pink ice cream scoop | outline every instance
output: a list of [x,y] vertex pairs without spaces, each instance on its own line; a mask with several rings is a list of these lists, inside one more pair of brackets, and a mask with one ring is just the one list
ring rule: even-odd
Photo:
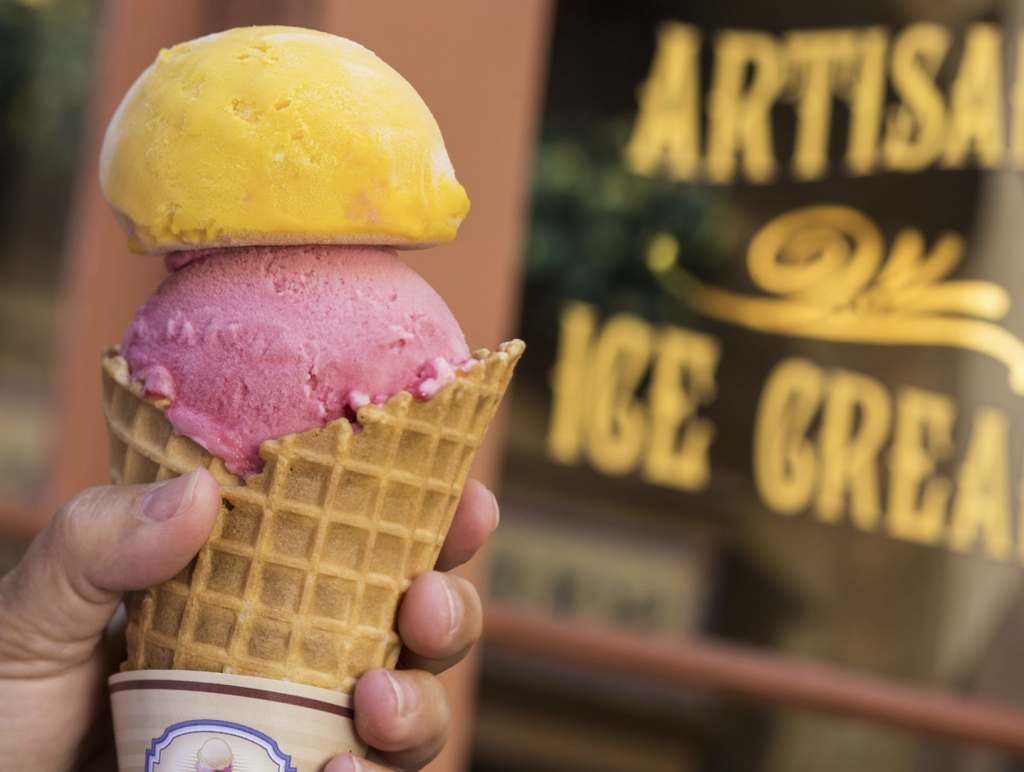
[[458,323],[438,294],[388,247],[311,245],[225,248],[173,254],[166,259],[172,273],[138,311],[120,346],[134,379],[142,381],[148,396],[170,400],[164,413],[176,432],[191,438],[224,461],[229,470],[245,477],[263,469],[258,453],[262,441],[318,427],[340,417],[355,419],[355,411],[369,403],[380,404],[402,390],[427,400],[452,380],[457,369],[468,370],[473,361]]

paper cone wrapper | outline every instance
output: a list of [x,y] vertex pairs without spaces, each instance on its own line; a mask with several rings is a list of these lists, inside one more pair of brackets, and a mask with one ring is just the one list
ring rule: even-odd
[[121,670],[197,670],[280,680],[348,693],[362,673],[375,666],[394,667],[402,644],[394,627],[398,602],[414,577],[434,567],[473,460],[525,346],[512,340],[495,352],[475,352],[476,364],[428,401],[418,401],[404,391],[380,407],[369,405],[358,410],[359,433],[344,419],[313,430],[264,442],[259,452],[266,465],[261,473],[242,480],[196,443],[174,433],[159,404],[144,398],[139,385],[130,381],[126,361],[113,350],[103,352],[104,408],[110,439],[110,472],[115,484],[146,483],[173,477],[203,465],[220,481],[222,501],[214,531],[193,562],[173,580],[128,597],[128,658]]
[[331,757],[350,752],[365,756],[366,746],[355,734],[349,694],[255,677],[172,670],[150,670],[121,673],[109,678],[119,772],[320,772]]

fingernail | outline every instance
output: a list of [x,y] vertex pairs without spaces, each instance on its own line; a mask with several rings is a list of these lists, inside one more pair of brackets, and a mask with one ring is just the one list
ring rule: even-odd
[[182,513],[191,505],[195,487],[198,481],[199,471],[196,469],[186,475],[165,481],[153,488],[143,501],[141,507],[143,515],[150,520],[160,522],[165,521]]
[[500,508],[495,494],[491,491],[491,496],[494,504],[495,514],[495,521],[494,526],[495,530],[498,526],[500,521]]
[[418,697],[416,692],[411,685],[390,671],[385,671],[394,693],[396,701],[396,716],[402,718],[411,715],[416,711],[418,703]]
[[463,621],[464,611],[462,600],[460,596],[448,578],[445,576],[442,583],[444,588],[448,605],[450,622],[449,636],[454,636]]

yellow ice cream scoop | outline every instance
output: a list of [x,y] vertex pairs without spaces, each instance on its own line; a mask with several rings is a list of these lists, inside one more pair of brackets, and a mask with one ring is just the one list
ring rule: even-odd
[[346,39],[316,31],[279,26],[232,29],[163,50],[124,97],[107,130],[100,157],[100,185],[134,251],[152,253],[225,246],[322,243],[391,245],[401,248],[426,247],[451,240],[470,206],[465,191],[456,179],[436,121],[411,84],[370,51]]

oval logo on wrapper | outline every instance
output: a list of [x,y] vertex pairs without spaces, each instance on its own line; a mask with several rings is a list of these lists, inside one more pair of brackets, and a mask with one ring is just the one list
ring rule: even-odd
[[146,753],[144,772],[296,772],[289,755],[283,753],[274,739],[258,731],[240,724],[216,720],[191,720],[172,725],[153,741]]

